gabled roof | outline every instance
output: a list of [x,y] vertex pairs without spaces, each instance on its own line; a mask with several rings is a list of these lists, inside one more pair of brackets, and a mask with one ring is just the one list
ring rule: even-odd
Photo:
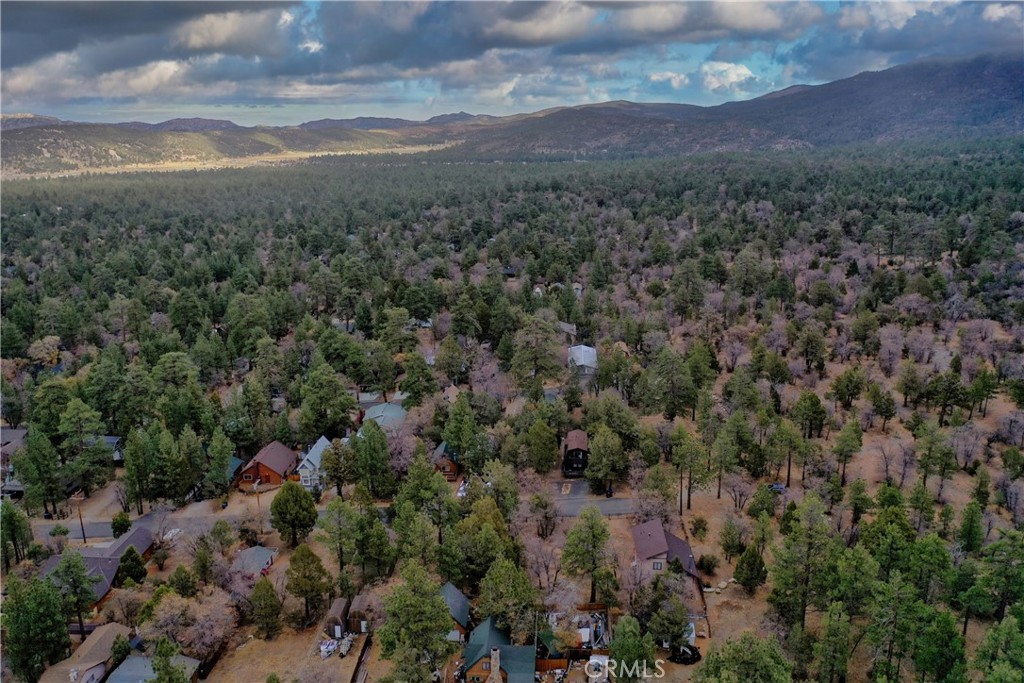
[[111,558],[119,561],[129,546],[134,547],[139,554],[143,555],[150,550],[153,544],[153,532],[147,527],[135,527],[107,546],[86,546],[79,548],[79,552],[85,557]]
[[331,442],[324,436],[321,436],[309,450],[299,465],[297,469],[319,470],[321,466],[322,457],[325,451],[331,446]]
[[388,403],[383,403],[368,409],[365,414],[364,420],[371,420],[375,422],[383,428],[401,425],[406,416],[407,411],[399,405]]
[[500,652],[500,667],[507,675],[507,683],[533,683],[536,663],[536,648],[532,646],[511,646],[508,636],[496,627],[493,617],[489,617],[472,631],[463,652],[466,669],[471,667],[485,657],[489,657],[492,648],[497,647]]
[[234,568],[253,576],[257,576],[272,563],[277,554],[277,550],[260,546],[255,546],[239,551],[235,556],[233,563]]
[[449,582],[445,584],[441,587],[441,593],[448,607],[451,618],[464,628],[468,627],[469,619],[470,605],[469,601],[463,593],[453,584]]
[[678,560],[682,565],[685,571],[695,577],[700,578],[694,560],[692,550],[688,542],[667,531],[660,520],[652,519],[640,525],[633,527],[631,531],[634,544],[636,557],[641,560],[648,560],[665,554],[666,561]]
[[[103,599],[111,589],[119,566],[119,558],[107,557],[94,557],[82,556],[88,576],[100,578],[92,586],[97,602]],[[42,566],[40,576],[51,578],[55,585],[60,586],[52,574],[60,560],[60,556],[56,555],[49,558]]]
[[243,465],[244,461],[236,456],[230,456],[229,462],[226,473],[228,479],[232,479],[238,471],[241,466]]
[[597,353],[596,348],[585,345],[569,346],[568,355],[569,364],[582,367],[598,368]]
[[447,459],[453,462],[457,462],[458,458],[457,454],[451,446],[446,441],[442,441],[432,452],[432,462],[436,464],[438,462],[443,459]]
[[[155,673],[152,664],[152,658],[142,655],[132,655],[125,659],[111,674],[107,679],[106,683],[145,683],[154,679]],[[201,663],[197,660],[180,654],[171,657],[172,665],[184,669],[186,677],[190,680]]]
[[276,440],[264,447],[244,466],[243,471],[256,466],[257,463],[262,464],[271,470],[283,476],[291,469],[295,462],[296,457],[296,453],[280,442]]
[[40,679],[40,683],[68,683],[72,669],[76,669],[82,674],[94,667],[107,661],[111,656],[111,649],[116,636],[121,635],[127,639],[130,635],[130,629],[118,623],[109,623],[100,626],[95,629],[69,658],[54,665],[45,671]]
[[586,432],[582,430],[572,430],[567,434],[563,443],[563,450],[569,451],[574,450],[589,450],[588,440],[588,436]]

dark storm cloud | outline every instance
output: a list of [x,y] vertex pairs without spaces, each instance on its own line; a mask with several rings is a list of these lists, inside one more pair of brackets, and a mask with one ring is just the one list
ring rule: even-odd
[[810,38],[779,57],[780,61],[791,65],[795,72],[807,79],[821,81],[847,77],[865,70],[875,70],[918,59],[941,56],[956,57],[996,51],[1021,51],[1024,47],[1019,3],[1007,3],[1009,17],[992,16],[992,8],[1003,7],[998,3],[969,2],[957,5],[936,6],[932,11],[918,11],[901,23],[901,17],[891,18],[870,14],[864,5],[850,4],[841,13],[830,15],[828,23],[818,28]]
[[133,37],[144,39],[164,32],[188,20],[215,13],[256,11],[296,4],[287,2],[0,2],[0,22],[2,26],[3,40],[0,46],[0,58],[4,69],[28,63],[57,52],[73,50],[80,45]]

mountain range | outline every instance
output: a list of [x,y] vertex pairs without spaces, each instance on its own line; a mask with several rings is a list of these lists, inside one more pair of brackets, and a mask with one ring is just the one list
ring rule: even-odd
[[548,109],[532,113],[498,117],[457,112],[422,121],[369,117],[313,120],[296,126],[244,128],[230,121],[196,118],[177,119],[155,124],[135,122],[103,124],[69,122],[50,117],[27,115],[3,116],[0,126],[0,156],[5,177],[95,169],[142,169],[170,164],[188,167],[257,159],[291,159],[329,153],[376,153],[429,150],[441,157],[483,160],[578,159],[676,155],[707,152],[806,148],[989,135],[1020,135],[1024,130],[1024,59],[1017,53],[979,56],[970,59],[918,62],[815,86],[798,85],[754,99],[708,107],[683,104],[650,104],[621,101]]

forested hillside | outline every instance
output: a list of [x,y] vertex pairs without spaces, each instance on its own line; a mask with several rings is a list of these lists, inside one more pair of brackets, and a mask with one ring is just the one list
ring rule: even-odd
[[[970,141],[706,155],[648,160],[534,164],[443,163],[430,156],[327,158],[280,168],[5,181],[2,190],[2,410],[7,426],[28,426],[27,446],[12,460],[29,514],[59,509],[72,489],[99,490],[114,474],[96,438],[109,433],[124,437],[124,512],[226,494],[228,455],[247,460],[272,440],[306,448],[322,436],[332,442],[324,463],[328,522],[274,507],[275,545],[296,545],[319,524],[326,560],[304,585],[289,572],[287,618],[301,631],[323,614],[331,597],[390,581],[377,628],[395,680],[422,681],[450,655],[447,611],[437,618],[438,577],[468,592],[476,617],[494,616],[516,644],[531,643],[542,606],[602,603],[616,616],[612,655],[654,662],[656,643],[676,643],[694,611],[715,614],[714,647],[694,674],[697,681],[741,680],[751,670],[767,681],[1020,681],[1024,638],[1024,140],[1011,137]],[[590,488],[633,501],[629,522],[660,521],[693,544],[708,597],[683,587],[681,566],[654,577],[637,571],[627,533],[592,508],[557,511],[551,482],[564,437],[579,428],[590,438]],[[281,609],[253,610],[258,589],[210,566],[210,535],[189,546],[195,577],[128,585],[148,607],[137,618],[148,638],[180,634],[176,613],[214,603],[230,619],[216,643],[180,640],[187,655],[205,660],[242,628],[279,632]],[[33,575],[23,511],[4,503],[4,571]],[[408,414],[398,427],[359,426],[359,391],[399,396]],[[455,496],[426,457],[444,442],[466,473],[464,496]],[[592,376],[566,361],[570,343],[597,349]],[[714,586],[731,575],[737,597],[714,594]],[[300,544],[289,567],[315,564]],[[759,635],[732,641],[736,620]]]

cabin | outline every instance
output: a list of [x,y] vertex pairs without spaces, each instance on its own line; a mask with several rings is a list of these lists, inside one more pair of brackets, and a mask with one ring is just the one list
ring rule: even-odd
[[112,648],[115,638],[120,635],[129,640],[131,632],[129,628],[117,623],[108,623],[98,627],[93,631],[70,657],[46,669],[40,678],[38,683],[99,683],[103,681],[112,664]]
[[[106,683],[142,683],[153,680],[156,676],[153,666],[153,661],[151,657],[133,653],[120,664],[107,678]],[[184,672],[186,680],[190,683],[195,683],[198,679],[200,661],[183,655],[179,654],[171,657],[171,664]]]
[[464,594],[453,584],[449,582],[441,586],[441,593],[447,605],[452,621],[452,629],[445,638],[449,641],[463,643],[469,630],[470,603]]
[[268,548],[261,546],[254,546],[239,551],[236,555],[232,564],[233,568],[254,578],[265,575],[273,564],[278,552],[276,548]]
[[399,405],[391,403],[382,403],[367,410],[363,418],[364,424],[367,420],[376,422],[383,429],[398,427],[404,422],[407,411]]
[[278,441],[274,441],[263,448],[247,463],[242,467],[237,476],[236,483],[239,490],[245,492],[251,492],[255,483],[259,482],[262,488],[280,486],[295,470],[297,463],[296,453]]
[[589,461],[589,446],[587,432],[580,430],[572,430],[566,435],[562,445],[562,471],[564,477],[580,477],[584,475]]
[[322,455],[330,448],[331,443],[325,436],[321,436],[302,458],[297,468],[301,484],[310,491],[316,488],[323,489],[325,474],[321,468]]
[[698,592],[700,588],[700,575],[697,569],[692,549],[687,541],[678,537],[667,530],[659,519],[653,519],[632,528],[631,533],[634,544],[634,564],[642,565],[644,569],[652,574],[660,573],[667,569],[670,562],[677,561],[685,573],[693,577],[698,583]]
[[581,379],[593,377],[598,372],[598,365],[597,352],[596,348],[586,345],[577,345],[569,347],[568,352],[568,364],[569,368],[576,368],[581,378]]
[[333,601],[327,613],[324,623],[324,634],[329,638],[333,638],[338,639],[342,638],[347,629],[349,610],[349,602],[347,598],[343,597],[339,597]]
[[460,466],[458,462],[458,456],[450,446],[444,440],[433,450],[432,459],[435,469],[441,473],[447,481],[454,482],[458,477],[460,470]]
[[489,617],[474,629],[470,635],[463,652],[465,663],[465,682],[470,683],[534,683],[536,659],[536,648],[532,646],[514,646],[506,633],[498,629],[493,618]]

